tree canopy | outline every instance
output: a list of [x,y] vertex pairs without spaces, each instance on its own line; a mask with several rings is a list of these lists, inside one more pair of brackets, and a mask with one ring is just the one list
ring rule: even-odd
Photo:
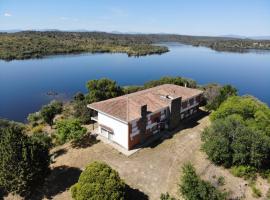
[[204,95],[206,102],[206,109],[211,110],[216,110],[228,97],[237,95],[237,89],[230,85],[227,85],[221,86],[217,84],[210,84],[203,87],[204,91]]
[[189,163],[182,166],[183,174],[181,178],[180,188],[180,192],[185,199],[188,200],[225,200],[226,194],[222,193],[208,182],[203,180],[197,175],[194,167]]
[[77,140],[81,138],[86,134],[87,130],[86,128],[82,127],[80,121],[77,119],[76,119],[70,118],[72,119],[67,119],[61,120],[56,123],[56,137],[58,142],[62,144],[68,141],[73,140]]
[[210,115],[210,119],[213,121],[217,119],[223,119],[230,115],[235,114],[236,114],[240,115],[243,119],[246,125],[254,129],[259,130],[263,132],[267,135],[270,136],[270,108],[265,104],[261,102],[257,99],[251,96],[242,96],[244,97],[236,96],[232,96],[234,97],[229,97],[217,110]]
[[48,145],[38,139],[27,136],[22,133],[22,128],[15,124],[11,124],[1,129],[0,138],[0,187],[4,189],[5,191],[25,196],[29,195],[33,190],[36,186],[41,184],[49,171],[49,167],[50,161]]
[[89,92],[86,97],[89,103],[100,101],[115,97],[119,96],[123,94],[123,91],[121,87],[117,85],[118,84],[114,81],[106,78],[101,78],[103,79],[95,80],[89,80],[86,86]]
[[218,119],[212,122],[211,126],[205,129],[202,135],[202,141],[204,142],[202,146],[204,150],[208,156],[210,160],[219,165],[223,165],[227,167],[242,165],[252,166],[258,168],[269,162],[270,144],[270,138],[262,132],[251,128],[245,125],[243,118],[239,115],[234,114],[227,117],[223,119]]
[[42,118],[45,122],[51,126],[53,125],[53,120],[56,115],[56,114],[60,114],[62,111],[62,106],[63,106],[62,102],[57,101],[53,101],[51,102],[50,103],[50,104],[43,106],[40,111],[40,114]]
[[78,200],[124,200],[125,192],[125,184],[120,178],[118,173],[105,163],[101,162],[94,162],[89,164],[81,174],[77,183],[71,187],[71,191],[73,199]]

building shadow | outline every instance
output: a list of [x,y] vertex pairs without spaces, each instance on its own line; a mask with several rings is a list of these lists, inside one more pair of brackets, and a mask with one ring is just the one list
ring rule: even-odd
[[178,127],[171,131],[166,130],[156,134],[148,138],[145,143],[138,146],[136,147],[139,148],[146,148],[151,147],[149,148],[154,148],[166,140],[171,138],[180,131],[186,129],[193,128],[200,124],[197,122],[206,116],[210,113],[202,110],[197,110],[199,111],[195,114],[181,121],[181,122]]
[[126,185],[126,189],[125,194],[126,192],[125,196],[125,200],[147,200],[149,199],[148,195],[147,195],[139,190],[137,189],[132,188],[128,185]]
[[97,141],[97,136],[93,134],[87,133],[89,134],[87,134],[83,137],[80,139],[72,141],[71,144],[72,148],[87,148],[93,145],[98,143],[99,141],[98,139]]
[[78,181],[81,172],[80,168],[70,167],[64,165],[62,166],[56,167],[51,170],[51,174],[49,176],[45,181],[44,185],[43,186],[38,188],[34,191],[30,197],[24,198],[27,200],[40,200],[45,198],[49,199],[53,199],[54,196],[67,190]]

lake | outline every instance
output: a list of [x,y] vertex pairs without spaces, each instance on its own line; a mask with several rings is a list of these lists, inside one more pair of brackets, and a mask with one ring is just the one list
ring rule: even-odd
[[[180,76],[190,78],[196,80],[198,84],[214,83],[227,84],[231,84],[238,88],[240,94],[251,94],[270,105],[270,55],[269,51],[254,51],[247,53],[241,53],[219,52],[203,47],[195,47],[178,44],[168,44],[170,52],[160,55],[154,55],[136,58],[137,57],[129,57],[125,54],[88,54],[52,56],[41,59],[22,60],[18,60],[7,62],[0,59],[0,117],[23,122],[29,113],[38,111],[42,105],[47,103],[54,98],[62,100],[69,100],[77,91],[86,92],[85,84],[87,80],[105,77],[115,80],[121,85],[140,85],[149,80],[158,79],[163,76]],[[50,91],[54,91],[59,94],[54,97],[46,95]]]

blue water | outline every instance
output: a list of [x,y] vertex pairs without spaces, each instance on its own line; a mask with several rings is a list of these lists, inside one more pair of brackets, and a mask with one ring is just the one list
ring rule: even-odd
[[[69,99],[72,95],[78,91],[86,92],[85,84],[87,80],[107,77],[115,80],[121,85],[137,85],[142,84],[146,81],[159,78],[166,75],[187,77],[195,80],[200,84],[212,83],[229,84],[236,86],[241,94],[251,94],[270,105],[270,52],[233,53],[223,52],[217,52],[207,48],[201,47],[195,47],[183,45],[169,44],[170,52],[160,55],[153,55],[139,58],[129,57],[125,54],[88,54],[61,56],[52,56],[47,58],[8,62],[0,60],[0,117],[20,121],[24,121],[28,114],[39,110],[41,106],[54,98],[65,100]],[[59,93],[55,98],[47,95],[47,91],[55,91]]]

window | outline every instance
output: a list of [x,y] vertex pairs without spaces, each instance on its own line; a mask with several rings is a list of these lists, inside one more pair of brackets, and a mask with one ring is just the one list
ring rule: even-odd
[[182,109],[188,108],[187,107],[187,101],[183,101],[185,102],[182,102]]
[[189,102],[190,106],[192,106],[194,102],[194,98],[190,99]]

